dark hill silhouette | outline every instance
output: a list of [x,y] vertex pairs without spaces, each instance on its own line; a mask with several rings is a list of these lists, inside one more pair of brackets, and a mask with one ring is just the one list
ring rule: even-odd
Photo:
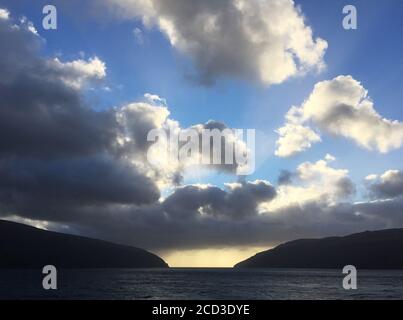
[[257,254],[235,265],[234,268],[342,268],[346,265],[353,265],[358,268],[363,269],[403,269],[403,229],[388,229],[390,230],[373,231],[354,234],[342,237],[331,237],[320,239],[307,239],[291,241],[280,245],[272,249]]
[[164,268],[169,266],[162,259],[155,255],[142,249],[133,247],[115,244],[109,242],[82,237],[47,231],[17,223],[0,220],[0,268],[41,268],[46,265],[54,265],[61,268]]

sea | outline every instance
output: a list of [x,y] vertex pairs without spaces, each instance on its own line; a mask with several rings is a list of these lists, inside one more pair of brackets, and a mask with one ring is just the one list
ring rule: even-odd
[[403,271],[377,270],[357,270],[357,290],[344,290],[343,285],[344,275],[341,270],[319,269],[221,269],[203,268],[199,269],[189,268],[172,268],[167,269],[65,269],[57,271],[57,290],[44,290],[42,286],[43,275],[41,270],[0,270],[0,299],[85,299],[130,300],[134,299],[151,300],[186,300],[190,299],[207,300],[213,299],[222,300],[248,300],[273,299],[277,300],[300,299],[306,300],[327,299],[335,300],[344,299],[352,300],[367,299],[403,299]]

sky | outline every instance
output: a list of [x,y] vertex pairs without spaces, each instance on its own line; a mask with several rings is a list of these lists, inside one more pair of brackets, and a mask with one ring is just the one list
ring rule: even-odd
[[[367,230],[403,227],[403,157],[402,60],[403,3],[399,0],[378,1],[374,0],[348,1],[357,9],[357,29],[347,31],[343,26],[345,1],[289,0],[221,0],[209,1],[183,0],[27,1],[0,0],[0,218],[29,224],[51,230],[83,235],[141,247],[161,255],[173,267],[229,267],[255,253],[296,238],[340,235]],[[158,167],[149,164],[147,134],[151,129],[201,129],[211,128],[254,129],[256,133],[256,168],[250,175],[240,177],[232,167],[179,165],[162,156]],[[43,7],[51,3],[57,8],[57,30],[47,30],[42,27]]]

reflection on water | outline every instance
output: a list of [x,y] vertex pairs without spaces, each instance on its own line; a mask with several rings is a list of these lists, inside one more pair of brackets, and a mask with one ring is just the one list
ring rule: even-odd
[[86,270],[58,270],[58,291],[46,291],[42,289],[42,275],[41,270],[0,270],[0,299],[40,299],[44,298],[61,299],[403,299],[403,271],[358,271],[358,289],[347,291],[342,288],[342,280],[344,276],[340,270],[274,269],[245,270],[223,269],[108,269]]

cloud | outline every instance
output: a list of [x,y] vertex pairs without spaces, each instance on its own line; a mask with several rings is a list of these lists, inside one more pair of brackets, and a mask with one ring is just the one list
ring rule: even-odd
[[[79,213],[93,215],[92,210],[98,211],[100,206],[109,207],[117,206],[116,212],[121,211],[121,206],[129,206],[132,210],[145,205],[159,205],[160,188],[179,184],[184,164],[171,163],[165,157],[164,166],[154,167],[147,160],[147,151],[151,143],[146,139],[149,131],[155,128],[181,130],[179,123],[170,118],[166,100],[156,95],[146,93],[143,100],[103,111],[96,111],[84,102],[83,94],[87,81],[103,79],[106,75],[104,63],[97,57],[69,62],[41,57],[40,52],[43,41],[27,29],[28,21],[16,25],[11,18],[0,20],[0,40],[9,44],[0,48],[0,117],[0,184],[1,214],[55,221],[74,221],[82,219]],[[191,128],[215,128],[223,130],[228,127],[221,122],[211,121],[203,125],[199,124]],[[228,171],[227,167],[217,165],[214,169]]]
[[148,102],[152,104],[157,105],[167,106],[167,102],[165,98],[161,98],[160,96],[154,94],[146,93],[145,92],[144,97]]
[[399,170],[389,170],[379,176],[375,175],[371,175],[366,177],[367,187],[369,191],[371,198],[376,199],[389,199],[398,197],[403,195],[403,171]]
[[293,178],[295,175],[294,173],[287,170],[281,170],[281,171],[277,180],[277,184],[280,185],[290,184],[291,183]]
[[1,8],[0,9],[0,19],[4,20],[8,20],[9,18],[9,11],[5,9]]
[[106,77],[106,68],[105,63],[95,56],[91,58],[87,61],[81,59],[68,62],[62,62],[57,58],[48,61],[49,66],[57,73],[60,73],[60,79],[68,85],[78,89],[91,80],[100,80]]
[[166,36],[174,48],[190,57],[195,64],[198,80],[205,84],[209,84],[220,77],[234,77],[257,81],[266,85],[279,84],[292,77],[302,75],[311,70],[321,70],[325,66],[323,59],[328,43],[322,39],[313,37],[312,29],[306,23],[300,8],[296,7],[293,0],[236,0],[208,1],[188,0],[184,1],[170,0],[108,0],[109,11],[115,13],[121,19],[141,18],[146,26],[157,26]]
[[[302,183],[298,177],[293,188],[300,188],[300,193],[311,192],[315,189],[317,194],[323,185],[319,181],[316,189],[313,175],[323,174],[323,177],[339,176],[328,181],[328,184],[336,182],[336,186],[327,189],[327,195],[323,197],[318,194],[314,197],[302,199],[296,198],[297,193],[292,189],[288,189],[289,196],[299,200],[271,207],[269,211],[261,204],[275,202],[281,190],[276,190],[267,182],[248,182],[241,184],[229,185],[224,189],[209,185],[190,185],[177,188],[172,194],[159,204],[140,207],[136,206],[120,206],[98,207],[96,218],[81,207],[74,222],[70,222],[74,230],[109,240],[137,245],[155,250],[210,248],[225,246],[252,246],[261,245],[268,246],[293,239],[347,234],[355,232],[403,226],[403,218],[401,212],[403,206],[402,197],[390,200],[353,203],[345,201],[351,192],[351,184],[348,188],[342,183],[337,186],[339,181],[346,181],[344,174],[323,168],[322,164],[312,163],[304,173],[310,172],[308,182]],[[329,194],[334,194],[335,201],[329,201]],[[322,171],[330,171],[327,176]],[[91,207],[90,212],[96,210]]]
[[295,155],[308,149],[315,143],[322,141],[320,137],[316,132],[310,128],[299,124],[288,123],[277,130],[278,135],[280,136],[276,142],[276,146],[275,155],[281,157],[289,157]]
[[[57,59],[48,59],[41,57],[40,52],[43,43],[41,39],[26,28],[27,23],[15,24],[11,18],[7,20],[0,20],[0,38],[8,46],[2,46],[0,53],[0,156],[6,158],[32,158],[50,162],[65,159],[88,159],[109,158],[111,162],[115,161],[118,167],[123,162],[132,164],[133,172],[140,173],[160,186],[180,181],[180,165],[173,165],[167,161],[163,167],[156,168],[149,165],[146,158],[148,148],[151,144],[147,140],[147,133],[154,128],[180,128],[177,122],[169,118],[169,112],[166,101],[156,95],[146,94],[144,101],[136,102],[103,111],[96,111],[84,101],[83,91],[87,82],[103,79],[106,75],[106,65],[96,56],[87,60],[77,60],[69,62],[63,62]],[[145,181],[140,179],[139,186]]]
[[41,58],[39,54],[42,42],[40,38],[34,35],[22,25],[15,25],[11,19],[4,21],[0,20],[0,40],[8,46],[2,46],[0,52],[0,155],[7,156],[30,156],[43,158],[90,155],[112,148],[116,141],[117,125],[113,112],[96,112],[86,105],[79,91],[66,84],[66,79],[81,79],[86,78],[93,73],[86,69],[91,67],[84,63],[63,64],[59,61],[56,67],[54,61]]
[[80,220],[76,213],[84,208],[133,205],[140,206],[157,202],[160,196],[160,191],[154,181],[125,157],[119,139],[124,129],[118,121],[116,109],[97,112],[84,102],[83,91],[85,83],[94,79],[99,80],[106,76],[104,63],[98,58],[68,62],[40,57],[40,51],[43,40],[27,28],[32,24],[26,20],[15,23],[12,18],[0,19],[0,41],[8,44],[0,49],[0,215],[26,218],[36,220],[60,222],[65,221],[71,222]]
[[[131,103],[123,106],[116,111],[116,117],[121,129],[118,139],[119,145],[118,152],[138,167],[148,176],[156,181],[160,188],[168,187],[172,183],[176,184],[183,180],[183,175],[190,170],[206,169],[233,174],[238,174],[237,168],[246,169],[251,163],[242,163],[233,158],[233,164],[227,164],[225,156],[225,149],[227,144],[231,144],[242,153],[251,152],[244,141],[222,122],[211,120],[203,124],[197,124],[187,128],[182,128],[179,122],[171,118],[166,100],[156,95],[146,93],[143,101]],[[220,152],[221,156],[219,163],[203,164],[199,161],[192,161],[196,159],[200,160],[203,153],[202,140],[202,134],[205,129],[213,130],[217,129],[226,139],[220,144],[213,144],[211,140],[208,147],[210,155]],[[185,145],[192,148],[192,158],[180,159],[171,141],[177,141],[179,152]],[[154,130],[163,133],[166,139],[165,143],[159,141],[160,136],[154,141],[147,135]],[[179,141],[179,134],[186,134],[190,132],[196,135],[196,140]]]
[[[328,155],[326,160],[320,160],[314,163],[304,163],[299,166],[287,188],[277,187],[277,191],[268,181],[259,181],[226,184],[224,189],[209,185],[190,185],[179,187],[162,202],[147,206],[113,206],[108,208],[102,207],[97,210],[97,220],[86,214],[78,213],[76,221],[78,230],[83,229],[88,233],[94,232],[95,236],[115,241],[134,244],[157,250],[216,247],[221,246],[267,245],[302,237],[314,237],[381,228],[391,224],[398,226],[401,220],[396,213],[380,215],[371,203],[356,205],[344,202],[353,192],[354,187],[348,177],[346,170],[331,168],[326,161],[333,161]],[[276,202],[278,197],[284,198],[289,197],[291,201],[269,207],[270,203]],[[310,197],[300,198],[305,193],[310,193]]]
[[320,141],[319,136],[310,128],[304,124],[311,123],[322,131],[333,135],[347,138],[355,142],[360,146],[366,149],[385,153],[401,147],[403,143],[403,122],[383,118],[375,109],[366,89],[356,80],[349,76],[339,76],[331,80],[317,83],[307,100],[299,107],[292,107],[286,116],[286,122],[284,126],[276,131],[281,135],[277,143],[278,147],[276,151],[277,156],[287,157],[305,150],[315,143]]
[[135,40],[138,45],[143,45],[144,43],[144,36],[143,31],[139,28],[137,27],[133,29],[133,33]]
[[129,163],[111,158],[98,156],[99,157],[51,161],[33,160],[0,160],[0,197],[3,207],[7,204],[15,205],[20,208],[25,206],[27,210],[41,205],[45,207],[51,205],[61,206],[65,205],[74,207],[79,206],[117,204],[148,204],[153,203],[159,199],[159,191],[155,184]]
[[[119,225],[120,213],[126,207],[134,208],[145,205],[151,205],[157,202],[160,196],[160,191],[154,182],[128,162],[99,156],[94,158],[83,158],[71,160],[1,160],[0,165],[0,217],[18,217],[45,222],[51,222],[54,230],[58,230],[58,225],[75,226],[89,219],[103,219],[102,215],[97,213],[108,208],[115,208],[110,211],[111,216],[116,214],[114,223]],[[74,232],[74,226],[65,232]]]
[[281,182],[277,188],[277,197],[270,202],[262,205],[262,210],[269,211],[276,211],[287,207],[298,206],[303,206],[307,203],[316,202],[323,203],[327,205],[335,204],[341,200],[345,199],[355,193],[355,187],[348,175],[348,170],[332,168],[329,164],[334,159],[328,154],[325,159],[314,162],[305,162],[299,165],[295,172],[287,172],[282,177]]
[[[208,141],[210,160],[209,164],[205,165],[204,167],[212,168],[220,172],[224,172],[236,174],[240,176],[245,176],[254,171],[255,161],[254,149],[255,143],[248,139],[247,144],[243,139],[243,130],[239,136],[235,130],[230,128],[223,122],[212,120],[210,120],[203,124],[194,125],[187,129],[194,130],[198,133],[198,143],[201,156],[205,156],[203,148],[203,134],[207,131],[213,134],[217,132],[217,137],[221,137],[221,143],[214,143],[214,137]],[[226,159],[226,150],[227,146],[229,150],[233,148],[234,153],[231,158]],[[217,164],[213,164],[213,156],[217,154],[222,155]],[[236,154],[240,157],[238,159]]]
[[204,185],[189,185],[178,189],[164,201],[164,208],[168,214],[172,215],[177,218],[184,218],[202,215],[217,217],[241,218],[255,215],[259,203],[273,199],[276,194],[274,187],[268,181],[253,181],[255,182],[234,183],[226,185],[227,191],[214,186]]
[[179,127],[179,124],[169,118],[170,112],[166,106],[159,104],[160,100],[158,96],[146,94],[145,98],[148,101],[142,102],[135,102],[122,106],[117,112],[117,117],[118,121],[124,130],[124,142],[126,150],[129,145],[133,148],[145,151],[150,144],[147,140],[147,134],[153,129],[168,127]]

